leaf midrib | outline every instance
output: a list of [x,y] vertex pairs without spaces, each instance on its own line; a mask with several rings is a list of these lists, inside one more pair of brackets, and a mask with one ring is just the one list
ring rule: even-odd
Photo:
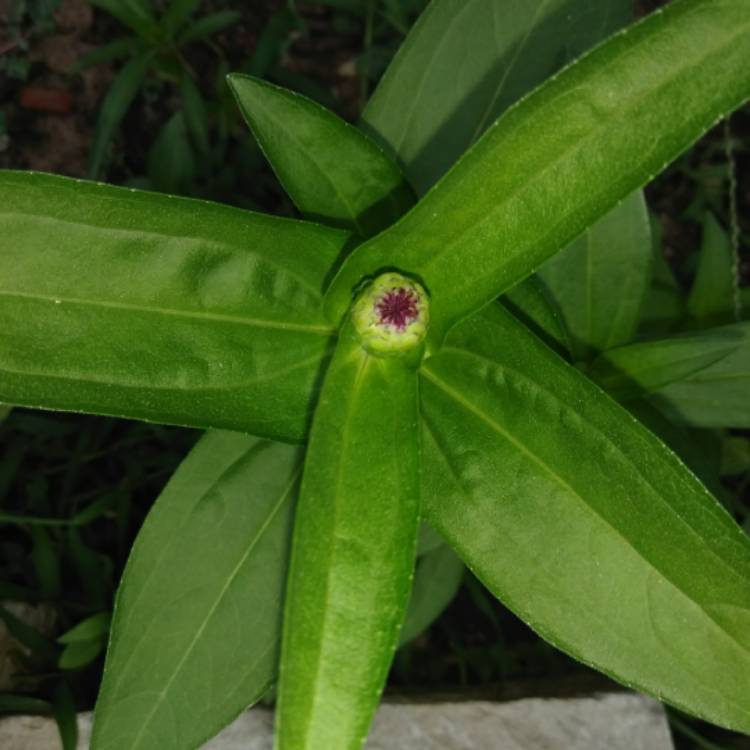
[[13,370],[0,363],[0,374],[4,374],[22,377],[33,377],[52,380],[72,381],[97,385],[113,386],[124,389],[151,391],[177,391],[188,394],[215,391],[220,392],[242,390],[255,384],[267,382],[320,362],[327,356],[327,350],[318,355],[311,356],[279,369],[264,372],[263,376],[230,383],[225,385],[184,387],[176,384],[161,385],[150,382],[146,384],[139,383],[133,384],[114,379],[96,378],[89,376],[68,375],[27,370]]
[[[117,235],[131,236],[135,239],[146,237],[160,239],[169,239],[196,243],[200,243],[201,249],[236,254],[242,253],[247,257],[251,256],[277,269],[281,273],[296,279],[299,284],[309,290],[315,298],[321,298],[321,291],[307,278],[297,272],[294,268],[281,264],[271,256],[250,248],[246,249],[239,243],[225,243],[213,237],[206,237],[193,234],[184,234],[158,229],[132,228],[121,226],[101,225],[54,215],[45,215],[17,209],[10,211],[0,210],[0,217],[22,217],[32,219],[34,224],[47,223],[57,223],[73,227],[80,227],[90,231],[103,232],[110,236]],[[317,235],[316,239],[333,248],[327,237]],[[98,200],[115,201],[122,201],[111,196],[103,196]],[[325,266],[319,272],[321,276],[329,269]],[[301,239],[295,238],[297,244],[302,244]],[[307,226],[316,226],[308,221]],[[338,230],[342,235],[344,230]],[[51,229],[48,236],[52,236]],[[305,225],[304,221],[298,224]],[[332,232],[337,230],[327,229]],[[268,241],[264,239],[264,244]]]
[[4,290],[0,290],[0,297],[20,298],[46,302],[56,305],[65,304],[105,308],[199,320],[220,322],[259,328],[301,332],[329,336],[333,333],[334,329],[327,325],[317,325],[256,318],[245,316],[194,310],[182,310],[174,308],[152,306],[120,302],[109,300],[98,300]]
[[[371,361],[371,356],[362,350],[361,359],[351,386],[347,403],[348,407],[341,435],[341,448],[340,459],[336,468],[336,478],[332,503],[333,517],[330,528],[335,528],[337,513],[341,496],[341,485],[343,480],[344,468],[347,463],[350,444],[349,436],[351,431],[354,408],[361,394],[362,385]],[[307,683],[312,686],[313,695],[309,711],[307,712],[303,736],[306,744],[311,729],[310,722],[321,696],[321,691],[316,688],[321,669],[324,644],[321,640],[314,667],[314,674]],[[321,612],[325,614],[329,612],[328,604],[330,597],[332,565],[326,565],[325,574],[325,599],[321,606]],[[329,560],[333,558],[334,552],[334,544],[329,544]]]

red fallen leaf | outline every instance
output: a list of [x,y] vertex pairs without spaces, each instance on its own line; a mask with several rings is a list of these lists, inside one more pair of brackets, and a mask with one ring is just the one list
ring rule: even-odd
[[67,114],[71,111],[72,97],[68,91],[39,87],[27,86],[22,89],[20,95],[20,106],[26,109],[53,114]]

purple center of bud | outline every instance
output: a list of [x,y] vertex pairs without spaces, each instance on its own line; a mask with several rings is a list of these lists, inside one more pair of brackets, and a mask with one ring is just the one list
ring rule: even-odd
[[379,318],[379,324],[390,325],[401,331],[419,315],[418,296],[414,291],[402,287],[387,293],[375,305]]

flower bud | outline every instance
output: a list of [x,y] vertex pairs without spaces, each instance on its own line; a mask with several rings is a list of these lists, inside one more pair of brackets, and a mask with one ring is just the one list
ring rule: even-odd
[[397,356],[413,350],[424,340],[429,320],[429,301],[424,288],[418,283],[395,272],[389,272],[379,276],[362,290],[356,298],[352,311],[353,325],[362,345],[369,353],[379,356]]

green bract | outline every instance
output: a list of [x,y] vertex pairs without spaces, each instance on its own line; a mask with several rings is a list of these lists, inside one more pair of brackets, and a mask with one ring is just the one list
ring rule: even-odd
[[[212,204],[33,174],[0,172],[0,402],[236,430],[208,432],[171,480],[144,524],[120,586],[93,736],[93,750],[181,750],[198,746],[278,681],[278,750],[355,750],[363,744],[399,640],[413,637],[450,599],[461,578],[461,558],[494,594],[553,644],[619,680],[721,725],[750,733],[750,540],[692,472],[717,482],[683,430],[691,425],[748,426],[750,322],[708,328],[706,319],[727,322],[713,270],[724,261],[718,228],[708,219],[700,274],[689,300],[689,324],[674,337],[682,301],[664,266],[652,266],[650,225],[639,188],[715,122],[750,96],[750,19],[746,0],[678,0],[558,72],[558,67],[624,24],[630,2],[567,0],[507,4],[470,0],[434,0],[398,54],[362,119],[367,135],[300,96],[240,75],[228,79],[241,108],[283,184],[303,215],[329,225],[280,219]],[[466,37],[502,28],[460,71]],[[654,314],[656,297],[671,301],[665,320]],[[131,25],[150,23],[135,3]],[[461,88],[441,85],[448,75],[461,77]],[[730,380],[725,402],[713,385]]]

